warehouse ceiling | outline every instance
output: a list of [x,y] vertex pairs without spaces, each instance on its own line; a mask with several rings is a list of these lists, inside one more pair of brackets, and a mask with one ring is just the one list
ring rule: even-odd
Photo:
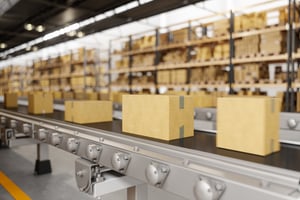
[[[134,1],[139,5],[131,9],[115,12],[119,8],[123,5],[133,2],[132,0],[82,0],[19,0],[14,6],[12,3],[10,8],[0,16],[0,53],[7,52],[7,50],[25,43],[29,42],[72,24],[79,22],[109,11],[115,11],[112,15],[102,20],[98,20],[79,29],[86,35],[101,31],[137,20],[175,9],[180,7],[199,2],[205,0],[170,0],[166,1],[162,0],[144,0]],[[41,48],[62,42],[74,39],[75,36],[71,36],[66,34],[62,34],[58,36],[47,40],[43,40],[34,46]],[[23,48],[13,52],[6,53],[11,56],[15,56],[25,53],[27,49]],[[0,1],[13,2],[13,0],[0,0]],[[6,59],[5,55],[0,59]],[[27,27],[28,24],[32,26]]]

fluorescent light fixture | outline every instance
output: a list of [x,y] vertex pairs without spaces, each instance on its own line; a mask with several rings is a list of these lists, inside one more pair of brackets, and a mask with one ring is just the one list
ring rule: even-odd
[[31,31],[35,28],[33,24],[28,23],[24,25],[24,27],[27,31]]
[[128,3],[119,7],[115,8],[115,13],[118,14],[134,8],[138,6],[139,5],[138,1],[135,1]]
[[95,23],[95,21],[96,21],[94,17],[90,18],[81,22],[79,22],[79,27],[83,27],[89,25],[93,23]]
[[140,4],[145,4],[153,1],[154,0],[139,0]]
[[114,11],[112,10],[108,11],[103,14],[108,18],[114,15]]
[[42,25],[38,25],[35,30],[38,32],[42,32],[45,31],[45,27]]
[[7,46],[8,45],[4,43],[0,43],[0,47],[1,49],[5,49]]
[[126,5],[122,5],[122,6],[115,8],[115,13],[118,14],[123,12],[127,10],[127,6]]
[[132,9],[139,6],[139,5],[138,1],[134,1],[132,2],[131,2],[127,4],[126,5],[128,10]]
[[99,14],[101,15],[97,15],[95,18],[95,21],[99,21],[105,19],[107,17],[103,14]]

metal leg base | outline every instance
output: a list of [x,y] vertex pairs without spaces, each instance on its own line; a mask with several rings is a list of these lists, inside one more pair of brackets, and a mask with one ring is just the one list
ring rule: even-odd
[[47,174],[52,172],[51,165],[51,164],[50,160],[46,160],[40,161],[41,160],[36,160],[35,165],[35,173],[36,175],[40,175]]

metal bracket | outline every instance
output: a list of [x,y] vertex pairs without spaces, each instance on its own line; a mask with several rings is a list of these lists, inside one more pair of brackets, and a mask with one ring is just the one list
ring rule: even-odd
[[196,183],[194,189],[194,193],[197,200],[219,200],[226,188],[226,185],[222,182],[218,180],[213,179],[208,177],[202,176],[200,176],[198,181]]
[[17,123],[19,123],[15,120],[10,120],[10,128],[14,129],[17,128]]
[[80,158],[75,160],[75,172],[77,185],[80,191],[84,192],[88,192],[91,186],[92,182],[92,168],[97,166],[97,164],[92,163],[89,161]]
[[111,164],[112,162],[113,169],[117,171],[122,173],[126,172],[128,166],[131,158],[129,154],[124,153],[120,152],[115,153],[112,157]]
[[67,150],[70,152],[75,154],[75,152],[76,154],[80,143],[78,139],[74,138],[68,138],[67,143]]
[[47,133],[47,130],[43,129],[39,129],[37,133],[37,138],[41,141],[46,141],[47,135],[48,131]]
[[61,144],[62,140],[62,135],[58,134],[60,133],[55,132],[53,133],[51,133],[50,139],[50,143],[55,146],[57,146]]
[[161,187],[165,181],[169,173],[170,169],[167,165],[162,164],[154,162],[151,162],[146,169],[146,178],[149,184],[150,184],[157,187]]
[[87,147],[86,151],[86,155],[88,159],[94,162],[97,162],[99,159],[100,153],[101,155],[102,148],[101,146],[93,144],[89,144]]

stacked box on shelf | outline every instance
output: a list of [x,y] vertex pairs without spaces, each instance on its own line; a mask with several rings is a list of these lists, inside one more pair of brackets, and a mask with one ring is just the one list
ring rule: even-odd
[[214,48],[213,54],[213,58],[216,59],[224,59],[229,58],[230,52],[230,48],[228,43],[218,43],[220,44],[216,44]]
[[147,75],[141,75],[133,76],[132,80],[132,84],[136,85],[137,83],[137,85],[140,84],[153,84],[154,82],[154,78],[153,74],[147,74],[149,75],[145,74]]
[[[285,82],[287,77],[286,71],[285,73],[282,69],[282,66],[276,66],[275,69],[275,77],[274,77],[276,82]],[[298,74],[298,78],[299,76],[300,70],[298,70],[297,72]]]
[[255,55],[259,53],[259,35],[255,35],[251,36],[245,37],[241,39],[235,41],[235,57],[239,57]]
[[116,80],[113,81],[112,84],[120,85],[124,85],[128,84],[128,75],[126,74],[119,74]]
[[167,33],[161,33],[159,37],[159,43],[160,41],[159,45],[165,45],[169,44],[169,34]]
[[212,57],[212,49],[211,45],[208,45],[204,46],[197,47],[193,50],[196,52],[195,59],[194,59],[196,62],[210,60]]
[[156,39],[154,35],[149,35],[151,36],[144,36],[140,38],[133,41],[132,49],[134,50],[145,49],[150,48],[155,46]]
[[169,84],[171,82],[170,79],[171,75],[170,77],[170,71],[168,70],[164,70],[162,71],[158,71],[157,74],[157,80],[158,84]]
[[171,80],[171,82],[169,83],[174,84],[186,84],[187,80],[187,70],[185,69],[181,69],[179,70],[171,70],[170,74]]
[[55,91],[51,94],[53,94],[53,99],[57,100],[58,99],[62,99],[62,92],[58,91]]
[[74,98],[74,93],[69,91],[66,91],[62,92],[62,99],[67,100],[75,99]]
[[128,68],[129,66],[129,58],[127,57],[122,57],[122,59],[116,61],[115,64],[115,68],[117,69]]
[[99,91],[98,98],[100,100],[110,100],[110,95],[108,91],[101,91],[100,93]]
[[230,25],[229,24],[229,20],[227,19],[223,20],[219,20],[214,22],[213,24],[214,36],[218,36],[227,34],[229,33],[229,29]]
[[181,29],[173,31],[170,32],[170,42],[173,43],[182,43],[188,41],[188,29],[186,28],[182,29]]
[[264,27],[265,25],[266,18],[266,14],[263,12],[257,12],[259,13],[254,13],[243,15],[241,16],[242,26],[242,30],[256,29],[260,29]]
[[162,59],[162,63],[167,64],[169,64],[184,63],[186,60],[187,55],[186,57],[187,52],[184,50],[172,50],[174,51],[169,51],[164,54]]
[[191,72],[191,77],[190,82],[193,84],[198,84],[204,81],[204,68],[194,68],[196,69],[192,69]]
[[286,33],[279,31],[273,31],[275,32],[262,33],[260,36],[260,50],[261,54],[267,55],[274,54],[278,54],[282,53],[286,51]]
[[193,99],[193,103],[195,108],[202,108],[213,107],[213,98],[212,94],[209,93],[205,91],[198,91],[196,92],[192,92],[191,95]]
[[203,71],[203,82],[212,83],[219,81],[220,82],[226,82],[228,74],[227,76],[226,70],[225,72],[221,67],[217,66],[208,66],[210,67],[205,67]]
[[254,64],[246,64],[242,66],[235,66],[234,71],[235,82],[238,83],[244,82],[253,83],[257,82],[260,80],[264,80],[269,79],[269,70],[268,65]]
[[72,87],[83,86],[94,86],[96,85],[96,81],[94,77],[87,76],[85,77],[72,77],[71,80],[71,85]]
[[155,54],[151,53],[150,54],[146,54],[138,55],[133,56],[133,60],[132,67],[139,67],[150,66],[154,64]]
[[[286,25],[284,24],[288,23],[288,7],[285,7],[277,10],[267,11],[266,14],[266,19],[265,26],[283,25]],[[298,22],[299,22],[299,15],[296,11],[295,16],[295,21]]]

